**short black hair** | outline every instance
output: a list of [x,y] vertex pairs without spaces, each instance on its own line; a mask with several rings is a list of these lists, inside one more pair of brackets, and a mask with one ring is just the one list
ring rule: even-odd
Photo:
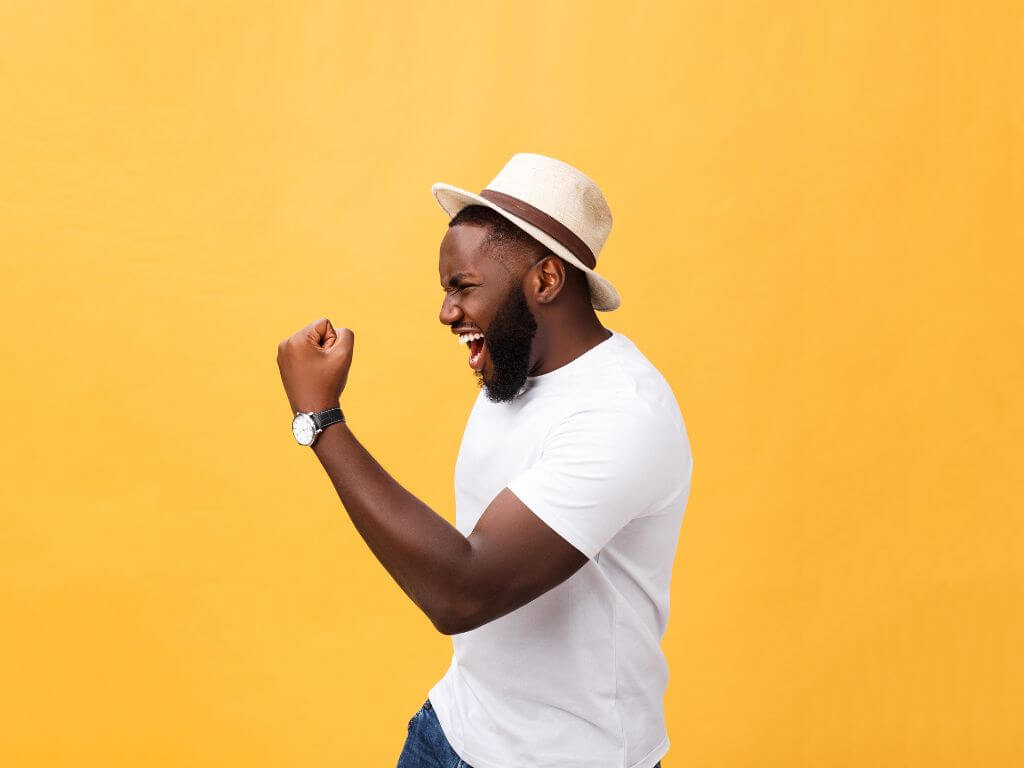
[[[487,248],[488,254],[494,256],[507,266],[511,266],[508,257],[509,252],[533,254],[533,259],[524,259],[520,257],[518,261],[530,265],[550,255],[556,255],[551,250],[507,219],[492,209],[482,205],[469,205],[458,212],[449,222],[449,228],[463,224],[485,226],[489,231],[483,242],[486,245],[497,245],[499,248]],[[508,248],[499,246],[513,246]]]
[[[503,216],[487,206],[475,204],[464,207],[449,221],[448,228],[462,224],[473,224],[487,227],[489,232],[483,244],[494,244],[500,246],[509,245],[513,248],[488,248],[487,252],[510,269],[508,253],[533,253],[532,260],[519,256],[520,265],[530,266],[549,256],[559,256],[549,248]],[[587,286],[586,278],[581,270],[564,259],[560,259],[565,267],[570,283],[574,282]]]

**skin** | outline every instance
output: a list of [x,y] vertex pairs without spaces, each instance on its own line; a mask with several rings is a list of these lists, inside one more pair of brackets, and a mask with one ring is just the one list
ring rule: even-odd
[[[528,375],[535,376],[549,372],[571,361],[608,337],[609,333],[600,323],[591,305],[585,279],[571,282],[564,262],[554,255],[536,262],[537,251],[514,251],[507,247],[504,254],[512,264],[489,255],[488,244],[484,243],[487,233],[484,226],[460,225],[449,229],[441,243],[439,269],[441,285],[448,290],[439,315],[439,321],[454,328],[473,327],[487,333],[489,324],[517,278],[521,278],[528,307],[538,326],[531,350]],[[487,359],[482,373],[485,383],[493,372],[492,360]],[[450,284],[453,278],[464,274],[455,285]],[[452,288],[462,288],[457,294]]]
[[[519,608],[572,576],[588,559],[540,520],[506,487],[490,502],[468,538],[398,483],[359,442],[346,422],[324,429],[313,447],[358,532],[390,575],[442,633],[451,635],[471,630]],[[585,280],[575,279],[557,256],[539,259],[539,252],[486,242],[487,229],[479,225],[458,225],[448,230],[440,246],[439,277],[446,290],[439,317],[441,323],[454,328],[471,327],[486,334],[501,306],[509,307],[510,291],[520,289],[537,327],[529,344],[528,375],[539,375],[559,368],[609,337],[591,306]],[[277,359],[291,412],[322,410],[339,405],[353,357],[354,333],[348,328],[335,329],[327,318],[318,319],[279,344]],[[479,378],[484,385],[496,376],[490,353]]]

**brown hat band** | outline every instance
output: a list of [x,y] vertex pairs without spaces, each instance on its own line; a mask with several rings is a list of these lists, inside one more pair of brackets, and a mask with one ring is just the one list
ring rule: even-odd
[[585,242],[563,224],[539,209],[513,196],[493,190],[485,189],[479,195],[500,208],[528,222],[556,240],[565,247],[590,269],[594,269],[596,265],[596,258]]

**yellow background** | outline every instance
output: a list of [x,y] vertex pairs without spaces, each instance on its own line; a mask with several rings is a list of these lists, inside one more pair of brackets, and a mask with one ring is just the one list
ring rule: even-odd
[[1023,10],[1016,2],[775,2],[434,4],[5,2],[0,13],[0,312],[3,325],[0,570],[0,764],[7,766],[393,766],[411,717],[448,665],[450,647],[374,559],[350,522],[314,455],[294,444],[275,360],[277,342],[322,314],[356,332],[355,358],[343,404],[354,433],[399,482],[453,520],[452,466],[476,386],[464,352],[438,320],[437,248],[447,220],[428,190],[438,180],[480,190],[515,151],[544,152],[579,166],[603,187],[616,221],[598,267],[622,292],[622,308],[600,319],[632,338],[673,385],[690,433],[696,468],[675,569],[668,634],[670,768],[689,766],[1018,766],[1024,761],[1024,590],[1021,447],[1024,418],[1021,302],[1024,192]]

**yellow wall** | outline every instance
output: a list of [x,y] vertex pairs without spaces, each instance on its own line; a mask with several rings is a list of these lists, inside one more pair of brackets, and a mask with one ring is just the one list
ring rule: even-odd
[[696,468],[676,569],[668,634],[670,768],[690,766],[1018,766],[1024,758],[1020,709],[1024,678],[1021,300],[1024,192],[1023,10],[1014,2],[537,3],[342,7],[335,3],[6,2],[0,12],[0,311],[4,336],[0,509],[0,764],[12,766],[393,766],[411,716],[448,665],[450,644],[397,588],[354,530],[314,455],[294,444],[275,360],[277,342],[322,314],[356,332],[355,359],[343,403],[353,431],[400,482],[452,520],[452,469],[476,387],[464,355],[438,321],[437,249],[446,221],[428,189],[435,180],[481,189],[514,151],[547,153],[577,165],[603,185],[616,223],[599,265],[622,292],[623,308],[601,319],[632,338],[673,384],[690,432]]

